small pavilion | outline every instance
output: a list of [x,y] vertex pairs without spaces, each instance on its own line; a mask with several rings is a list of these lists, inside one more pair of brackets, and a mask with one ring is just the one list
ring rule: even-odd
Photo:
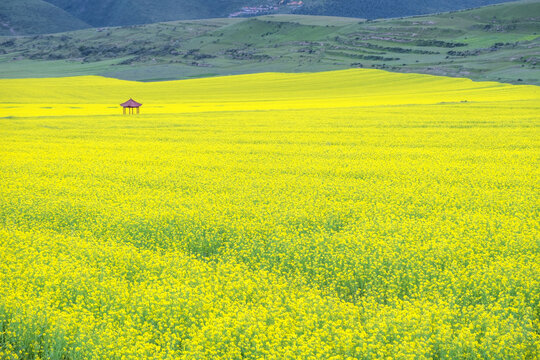
[[131,114],[135,114],[134,109],[136,109],[136,113],[138,114],[140,113],[139,109],[142,104],[137,102],[130,98],[129,100],[121,104],[120,104],[123,108],[123,112],[124,116],[126,113],[126,109],[128,109],[128,113]]

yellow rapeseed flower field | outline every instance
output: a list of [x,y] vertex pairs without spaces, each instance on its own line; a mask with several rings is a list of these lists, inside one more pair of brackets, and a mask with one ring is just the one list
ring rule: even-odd
[[[540,267],[538,205],[540,88],[372,70],[350,70],[311,74],[261,74],[157,83],[140,83],[95,77],[0,80],[0,359],[502,359],[536,359],[540,350]],[[118,104],[131,97],[144,104],[139,116],[124,116]]]

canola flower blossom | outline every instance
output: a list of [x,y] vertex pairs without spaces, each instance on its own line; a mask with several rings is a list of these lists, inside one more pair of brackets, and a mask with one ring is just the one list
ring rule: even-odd
[[[538,170],[540,92],[539,88],[371,70],[351,70],[312,74],[263,74],[159,83],[137,83],[97,77],[0,80],[0,359],[535,359],[540,349],[540,263],[538,233]],[[123,116],[117,104],[127,96],[144,103],[139,116]]]

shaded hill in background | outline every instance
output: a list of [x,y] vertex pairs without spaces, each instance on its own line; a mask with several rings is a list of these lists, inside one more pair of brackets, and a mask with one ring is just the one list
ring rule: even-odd
[[42,0],[0,0],[0,35],[18,35],[42,33],[52,33],[87,28],[91,26],[62,9]]
[[189,0],[45,0],[55,5],[96,27],[153,23],[158,22],[177,20],[224,17],[246,5],[256,5],[269,2],[264,0],[201,0],[197,1]]
[[197,1],[189,0],[46,0],[90,24],[97,27],[151,23],[164,21],[224,17],[239,10],[244,6],[267,5],[278,8],[271,12],[287,13],[291,12],[310,15],[325,15],[355,17],[371,19],[378,18],[397,17],[438,12],[468,8],[504,2],[505,0],[385,0],[304,0],[301,6],[289,6],[299,1],[287,0],[201,0]]
[[306,5],[295,12],[300,14],[356,17],[370,19],[397,17],[443,12],[477,7],[504,2],[508,0],[455,0],[451,1],[445,0],[406,0],[402,1],[390,0],[313,0],[309,1],[305,1]]
[[55,33],[90,27],[120,26],[138,24],[146,24],[167,21],[193,19],[222,18],[232,15],[237,16],[261,15],[278,13],[282,14],[293,13],[301,14],[342,16],[372,19],[377,18],[397,17],[459,9],[503,2],[505,0],[455,0],[451,2],[444,0],[358,0],[354,1],[340,0],[305,0],[301,2],[297,0],[202,0],[198,1],[186,0],[1,0],[0,5],[0,35],[18,35]]

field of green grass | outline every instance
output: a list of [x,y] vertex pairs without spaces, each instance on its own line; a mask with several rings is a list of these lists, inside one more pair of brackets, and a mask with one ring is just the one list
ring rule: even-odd
[[94,29],[60,34],[12,38],[0,38],[0,78],[42,77],[84,75],[100,75],[130,80],[155,81],[262,72],[309,72],[353,68],[373,68],[399,72],[413,72],[521,84],[540,84],[540,78],[538,70],[540,21],[536,14],[540,13],[540,2],[529,0],[437,15],[375,21],[363,21],[359,19],[292,15],[274,15],[245,19],[222,19],[174,22],[119,28]]

